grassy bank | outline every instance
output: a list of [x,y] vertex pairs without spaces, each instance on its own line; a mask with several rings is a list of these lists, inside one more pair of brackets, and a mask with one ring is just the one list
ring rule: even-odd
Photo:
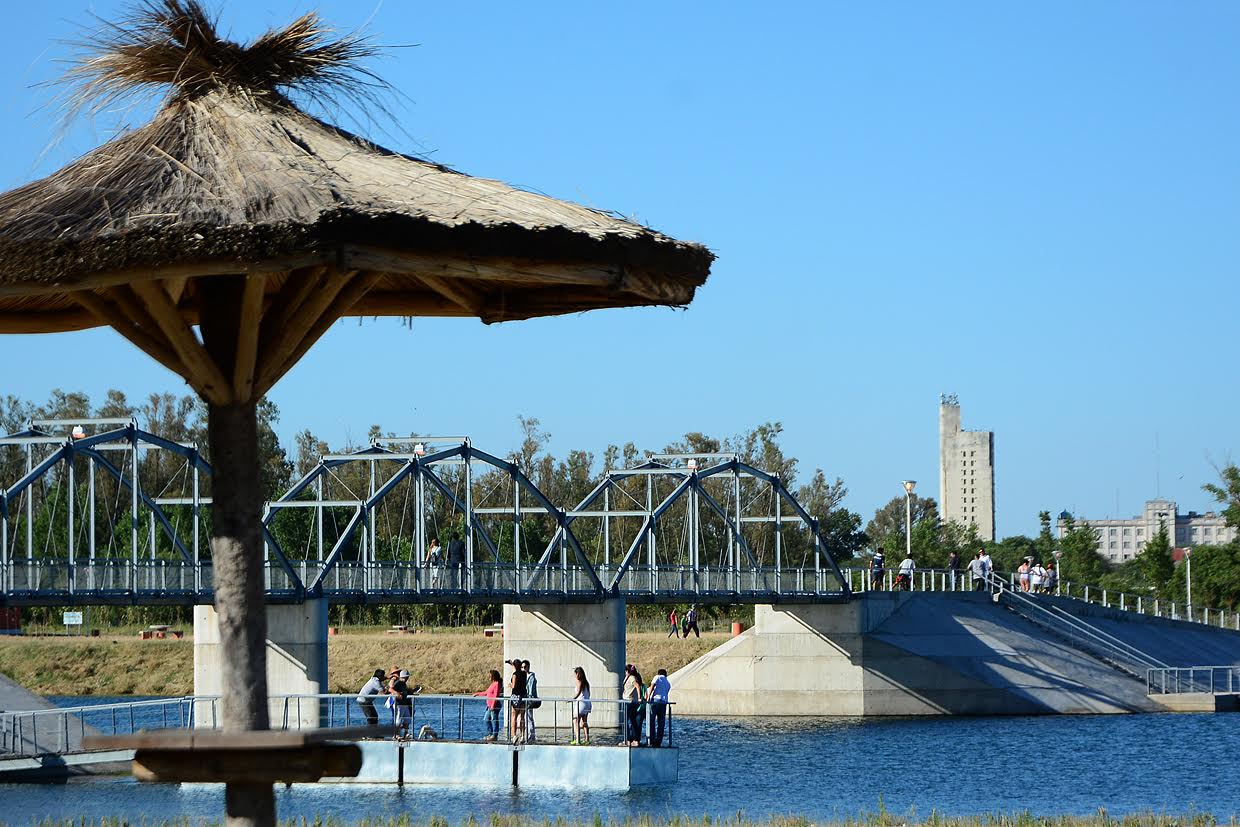
[[[187,695],[193,692],[193,644],[191,639],[141,641],[130,634],[85,638],[57,637],[0,637],[0,672],[32,691],[47,695]],[[469,693],[484,687],[487,670],[501,666],[503,639],[484,637],[480,629],[427,630],[414,635],[388,635],[373,629],[346,629],[328,642],[330,692],[355,692],[375,668],[408,667],[427,693]],[[648,674],[661,667],[672,672],[727,639],[721,632],[685,641],[667,638],[660,632],[635,632],[627,637],[627,658]]]
[[[1102,811],[1092,816],[1035,816],[1028,813],[996,814],[967,817],[945,817],[934,814],[919,818],[913,813],[900,814],[881,811],[829,822],[815,821],[803,816],[791,815],[749,820],[742,815],[726,818],[677,816],[669,817],[642,816],[620,820],[605,818],[597,814],[592,819],[566,818],[539,820],[495,813],[481,818],[470,817],[457,823],[458,827],[912,827],[917,824],[932,827],[1215,827],[1219,825],[1237,826],[1237,820],[1221,821],[1208,814],[1196,813],[1173,815],[1161,813],[1142,813],[1114,816]],[[404,815],[344,821],[333,816],[283,820],[282,827],[454,827],[452,822],[436,816],[420,817]],[[110,818],[32,819],[6,822],[0,817],[0,824],[33,825],[40,827],[172,827],[199,827],[217,824],[188,818],[167,820]]]

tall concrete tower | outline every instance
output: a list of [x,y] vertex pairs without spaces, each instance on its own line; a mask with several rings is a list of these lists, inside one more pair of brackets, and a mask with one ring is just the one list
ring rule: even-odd
[[955,394],[940,396],[940,513],[943,521],[954,521],[966,526],[975,525],[980,539],[995,541],[994,479],[994,433],[989,431],[962,431],[960,405]]

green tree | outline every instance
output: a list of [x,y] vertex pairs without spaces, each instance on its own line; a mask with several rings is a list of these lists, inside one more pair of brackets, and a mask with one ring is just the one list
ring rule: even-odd
[[1063,557],[1059,560],[1060,577],[1065,580],[1085,584],[1097,585],[1109,569],[1106,561],[1097,550],[1098,536],[1094,529],[1086,522],[1077,523],[1069,513],[1064,515],[1065,530],[1059,542]]
[[1234,463],[1230,463],[1220,470],[1220,484],[1208,483],[1203,486],[1204,490],[1213,495],[1218,502],[1223,506],[1222,512],[1227,525],[1234,528],[1240,529],[1240,468]]
[[[904,496],[897,496],[878,509],[866,527],[865,533],[871,548],[884,547],[888,552],[903,551],[905,544],[906,500]],[[912,494],[911,499],[911,515],[914,532],[914,549],[925,549],[928,544],[937,544],[938,510],[936,500]],[[924,523],[929,523],[925,528],[920,526]]]
[[1165,521],[1160,519],[1158,530],[1148,542],[1136,559],[1138,569],[1146,584],[1154,589],[1159,596],[1166,596],[1175,571],[1175,566],[1172,554],[1172,547]]

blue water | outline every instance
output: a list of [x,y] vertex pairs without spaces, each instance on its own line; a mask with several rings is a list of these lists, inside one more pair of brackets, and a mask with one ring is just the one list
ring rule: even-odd
[[[498,811],[540,818],[664,814],[761,816],[793,813],[823,819],[884,808],[901,813],[961,815],[1029,811],[1036,815],[1089,814],[1101,807],[1115,814],[1150,810],[1178,814],[1195,810],[1230,819],[1240,814],[1240,719],[1226,714],[866,719],[680,719],[675,726],[681,752],[681,781],[677,785],[620,792],[377,785],[299,785],[276,792],[281,817],[327,815],[350,819],[409,813],[420,819],[439,814],[453,822]],[[41,816],[99,816],[220,818],[223,790],[217,785],[139,785],[128,779],[92,779],[57,786],[0,784],[0,822],[24,823]]]

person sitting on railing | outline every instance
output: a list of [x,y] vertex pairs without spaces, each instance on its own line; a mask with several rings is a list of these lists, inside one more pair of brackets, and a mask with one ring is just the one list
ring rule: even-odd
[[502,689],[502,678],[499,671],[492,669],[489,673],[490,684],[486,690],[474,693],[474,697],[484,697],[488,699],[486,703],[485,722],[487,734],[484,740],[492,742],[497,740],[500,730],[499,704],[498,699]]
[[378,713],[374,705],[374,697],[385,694],[383,683],[386,674],[383,669],[376,669],[370,679],[365,683],[356,699],[366,721],[366,725],[373,726],[377,725],[379,721]]

